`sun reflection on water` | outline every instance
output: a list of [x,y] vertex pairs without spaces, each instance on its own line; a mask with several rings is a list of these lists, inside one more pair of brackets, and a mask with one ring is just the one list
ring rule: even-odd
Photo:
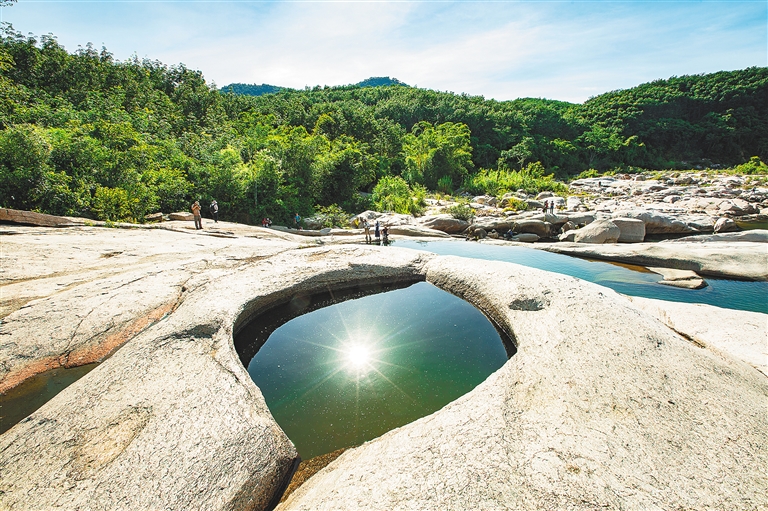
[[[249,365],[249,371],[262,391],[273,414],[304,457],[311,457],[340,447],[358,444],[433,411],[472,388],[506,360],[506,354],[492,325],[474,308],[457,298],[421,282],[405,290],[366,297],[318,310],[290,321],[273,332]],[[464,318],[463,329],[446,328],[446,321],[424,321],[425,317]],[[467,319],[469,313],[476,314],[474,322]]]

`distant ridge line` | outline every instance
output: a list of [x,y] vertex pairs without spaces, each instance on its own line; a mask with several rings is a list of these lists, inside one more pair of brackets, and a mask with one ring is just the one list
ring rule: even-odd
[[[220,92],[237,94],[241,95],[258,96],[277,93],[283,91],[290,91],[295,89],[267,84],[255,84],[233,83],[220,88]],[[341,87],[370,87],[397,86],[410,87],[409,85],[395,78],[385,77],[371,77],[357,83]]]

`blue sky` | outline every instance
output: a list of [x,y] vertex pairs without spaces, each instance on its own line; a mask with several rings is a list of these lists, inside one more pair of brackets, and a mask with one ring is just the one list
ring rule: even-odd
[[3,20],[24,34],[52,34],[71,52],[91,41],[99,49],[103,44],[120,61],[136,55],[171,64],[181,63],[203,72],[206,78],[220,86],[235,82],[262,83],[298,88],[317,85],[344,85],[373,76],[390,76],[420,87],[506,100],[521,97],[538,97],[579,102],[601,93],[671,76],[768,66],[768,0],[739,1],[583,0],[489,1],[388,1],[100,0],[19,0],[15,6],[2,8]]

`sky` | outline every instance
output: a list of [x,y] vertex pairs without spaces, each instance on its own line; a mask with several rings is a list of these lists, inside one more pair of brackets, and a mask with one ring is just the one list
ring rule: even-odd
[[70,52],[90,42],[98,49],[105,47],[120,61],[136,56],[201,70],[207,80],[221,87],[233,83],[263,83],[293,88],[346,85],[371,77],[389,76],[413,86],[503,100],[536,97],[580,103],[602,93],[669,77],[768,66],[768,0],[648,0],[410,1],[342,0],[262,1],[234,0],[20,0],[14,5],[2,8],[2,20],[23,34],[51,34]]

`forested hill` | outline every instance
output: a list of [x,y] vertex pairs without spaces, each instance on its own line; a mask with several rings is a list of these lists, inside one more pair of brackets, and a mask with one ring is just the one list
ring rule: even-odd
[[6,24],[0,38],[0,206],[107,219],[141,219],[149,212],[187,209],[192,199],[218,199],[223,218],[254,222],[267,214],[279,222],[297,211],[305,216],[319,206],[338,205],[350,212],[370,205],[356,192],[406,189],[419,196],[426,189],[444,191],[499,192],[518,176],[541,177],[549,173],[564,179],[589,169],[608,171],[739,164],[756,155],[768,160],[768,67],[673,78],[601,95],[581,105],[541,99],[502,101],[408,87],[403,84],[284,90],[256,97],[220,92],[206,83],[201,72],[148,60],[115,61],[108,51],[87,46],[69,54],[52,36],[25,37]]
[[260,96],[260,95],[276,93],[286,88],[265,84],[258,85],[254,84],[234,83],[221,88],[220,91],[224,93],[231,93],[252,96]]
[[[275,93],[284,90],[289,91],[295,89],[265,84],[258,85],[253,84],[234,83],[221,88],[220,91],[224,93],[232,93],[241,95],[256,96]],[[372,77],[352,85],[359,87],[375,87],[397,85],[407,86],[408,85],[396,79],[388,77]]]

